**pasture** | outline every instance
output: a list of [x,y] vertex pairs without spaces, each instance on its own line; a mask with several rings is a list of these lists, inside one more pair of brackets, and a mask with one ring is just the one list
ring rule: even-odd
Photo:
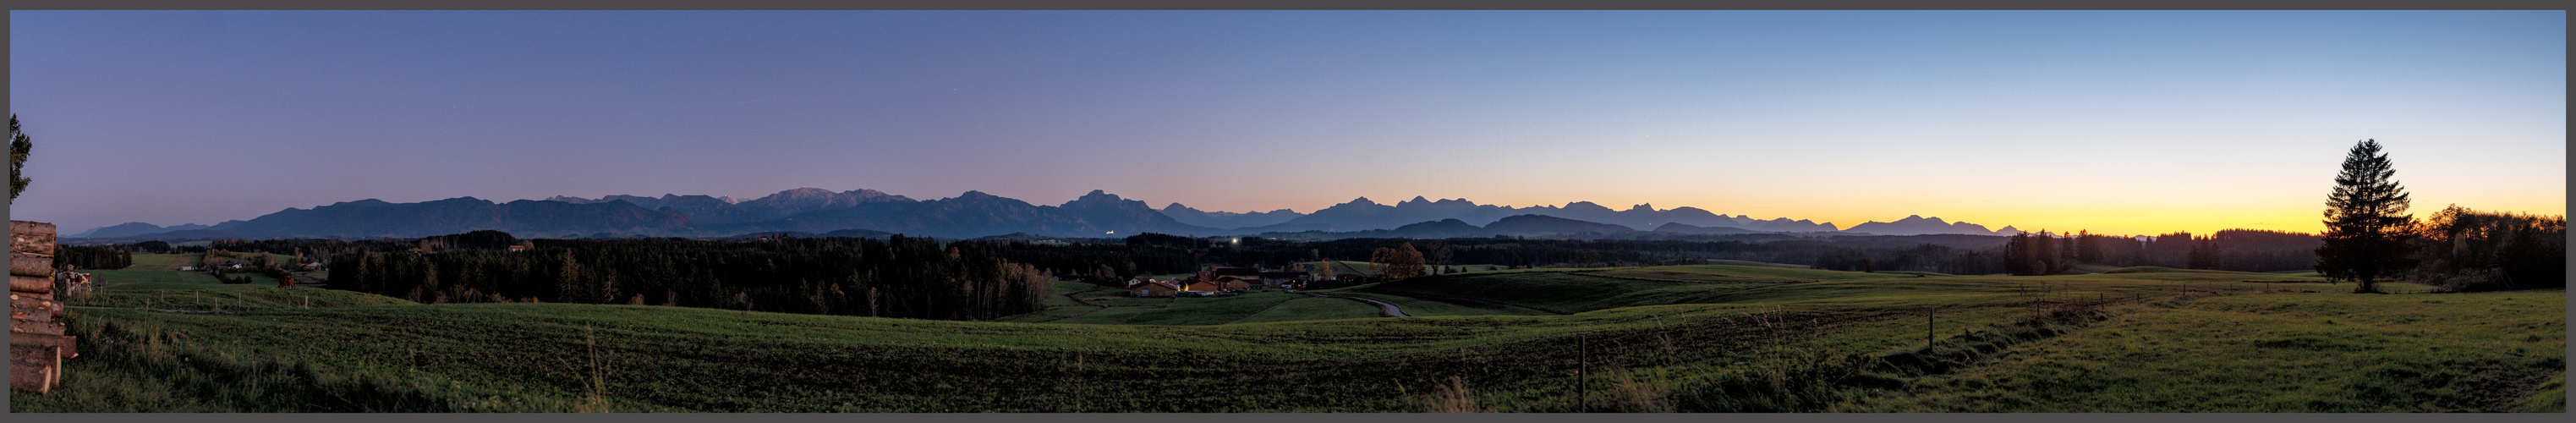
[[[2564,291],[2359,295],[2311,276],[2228,272],[2146,272],[2028,277],[1895,275],[1753,266],[1708,265],[1447,275],[1336,290],[1395,303],[1424,318],[1376,318],[1375,308],[1350,300],[1267,292],[1220,298],[1121,298],[1122,290],[1061,282],[1048,310],[994,322],[932,321],[649,306],[558,304],[418,304],[358,293],[141,280],[145,273],[103,275],[101,295],[67,320],[85,346],[54,394],[11,396],[12,411],[656,411],[913,412],[1594,411],[2564,411]],[[129,308],[186,307],[152,291],[188,288],[235,301],[220,313],[170,313]],[[1577,367],[1594,369],[1588,385],[1578,385]]]

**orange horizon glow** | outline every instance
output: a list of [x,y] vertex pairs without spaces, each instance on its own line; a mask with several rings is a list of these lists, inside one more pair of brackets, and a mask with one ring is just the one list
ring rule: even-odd
[[[2235,207],[2218,204],[2183,202],[2164,204],[2149,202],[2118,202],[2053,206],[2001,207],[1937,201],[1925,202],[1918,212],[1901,205],[1874,204],[1865,201],[1806,199],[1807,203],[1792,201],[1622,201],[1580,200],[1543,202],[1518,199],[1489,201],[1470,196],[1422,197],[1429,200],[1465,198],[1478,204],[1527,208],[1541,206],[1563,207],[1575,201],[1588,201],[1615,210],[1626,210],[1637,204],[1649,204],[1658,211],[1692,206],[1717,214],[1746,216],[1760,220],[1783,218],[1833,224],[1844,230],[1869,221],[1892,222],[1913,215],[1953,222],[1970,222],[1996,231],[2008,226],[2027,232],[2073,233],[2078,231],[2115,236],[2150,236],[2179,232],[2205,235],[2228,229],[2247,229],[2315,234],[2323,232],[2324,193],[2318,193],[2312,201],[2274,201]],[[2565,216],[2564,195],[2560,194],[2509,199],[2436,197],[2418,194],[2409,212],[2421,220],[2453,203],[2482,211]],[[1226,207],[1225,203],[1181,204],[1204,211],[1259,212],[1284,209],[1310,214],[1322,207],[1311,205],[1300,207]],[[1391,205],[1414,197],[1356,196],[1312,203],[1329,206],[1365,197],[1378,204]],[[1130,197],[1159,208],[1172,202]],[[1893,209],[1889,212],[1852,212],[1858,209]]]

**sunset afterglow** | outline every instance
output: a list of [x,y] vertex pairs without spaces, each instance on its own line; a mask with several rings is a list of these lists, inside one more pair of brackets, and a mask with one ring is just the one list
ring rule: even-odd
[[[1421,196],[1527,207],[1587,201],[1622,210],[1639,203],[1851,225],[1921,215],[1990,226],[2137,234],[2245,228],[2314,232],[2342,150],[2365,138],[2386,143],[2420,214],[2454,203],[2479,209],[2564,214],[2564,13],[2558,12],[19,12],[12,14],[12,108],[45,143],[29,174],[42,181],[12,213],[81,229],[130,221],[207,224],[359,199],[413,202],[468,196],[499,201],[566,196],[697,194],[751,198],[791,188],[872,189],[928,200],[975,190],[1052,206],[1097,188],[1158,207],[1175,202],[1210,211],[1313,210],[1364,196],[1385,204]],[[207,165],[244,171],[223,189],[190,182]],[[278,165],[332,177],[256,178]]]

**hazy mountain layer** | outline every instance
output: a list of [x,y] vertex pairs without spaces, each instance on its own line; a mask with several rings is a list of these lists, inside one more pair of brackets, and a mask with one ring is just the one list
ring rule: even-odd
[[735,225],[710,226],[716,232],[731,233],[776,231],[823,232],[845,229],[864,229],[920,236],[966,238],[1017,233],[1070,237],[1121,237],[1147,232],[1208,235],[1220,234],[1217,229],[1179,223],[1136,200],[1126,200],[1098,190],[1060,206],[1041,206],[971,190],[955,198],[921,201],[886,201],[861,203],[853,207],[820,210],[778,219]]
[[1306,215],[1287,209],[1282,209],[1265,212],[1241,213],[1221,211],[1207,212],[1188,207],[1178,203],[1171,203],[1158,211],[1184,224],[1224,229],[1276,225]]
[[581,204],[625,201],[647,209],[674,208],[698,223],[719,225],[777,219],[808,212],[854,207],[866,203],[915,201],[910,198],[870,189],[861,189],[835,193],[828,190],[808,187],[786,190],[757,199],[739,201],[729,197],[666,194],[658,198],[627,195],[610,195],[594,200],[577,197],[559,196],[551,197],[546,200]]
[[1906,218],[1893,222],[1879,222],[1873,221],[1854,226],[1844,231],[1884,235],[1966,234],[1971,235],[2000,235],[2009,236],[2020,232],[2008,227],[2009,233],[1989,230],[1983,226],[1964,222],[1947,223],[1938,217],[1926,218],[1916,215],[1910,215]]
[[[1645,203],[1620,211],[1589,202],[1521,208],[1477,204],[1464,199],[1429,200],[1420,196],[1388,206],[1363,197],[1306,214],[1285,209],[1256,213],[1204,212],[1173,202],[1160,210],[1098,190],[1066,203],[1049,207],[971,190],[951,199],[919,200],[868,189],[837,192],[816,188],[797,188],[754,199],[668,194],[657,197],[610,195],[595,199],[565,196],[497,203],[470,197],[400,204],[371,199],[303,209],[292,208],[246,221],[163,227],[138,222],[93,229],[80,238],[131,238],[221,235],[247,237],[415,237],[491,229],[532,237],[565,237],[597,234],[718,237],[760,233],[822,234],[837,231],[868,231],[948,238],[967,238],[1013,234],[1049,237],[1118,237],[1147,232],[1200,236],[1293,233],[1305,236],[1365,236],[1422,238],[1594,234],[1724,235],[1769,232],[1836,232],[1835,224],[1780,218],[1763,220],[1713,213],[1689,206],[1660,211]],[[2011,235],[2019,230],[1988,231],[1981,225],[1912,216],[1893,222],[1869,222],[1851,230],[1882,235],[1956,234]]]
[[[391,203],[373,199],[339,203],[307,209],[291,208],[245,221],[226,221],[199,232],[188,230],[161,233],[163,237],[184,238],[215,234],[260,238],[299,237],[353,238],[433,236],[488,229],[540,236],[610,232],[661,235],[690,235],[696,232],[688,218],[670,209],[649,210],[624,202],[579,204],[557,201],[522,200],[500,203],[467,197],[416,203]],[[132,237],[147,237],[155,234],[128,235]]]
[[1231,221],[1199,216],[1201,212],[1176,203],[1164,208],[1164,213],[1186,223],[1222,228],[1232,228],[1237,233],[1324,231],[1339,232],[1390,229],[1414,223],[1456,219],[1470,225],[1487,225],[1508,216],[1539,215],[1625,226],[1630,230],[1644,230],[1670,223],[1678,223],[1701,227],[1727,227],[1770,232],[1809,232],[1838,230],[1834,224],[1782,218],[1770,220],[1756,220],[1749,217],[1718,214],[1692,207],[1658,210],[1647,204],[1636,205],[1626,210],[1615,210],[1590,202],[1571,202],[1562,207],[1542,206],[1524,208],[1477,204],[1464,199],[1431,200],[1418,196],[1392,205],[1379,204],[1364,197],[1266,225],[1252,224],[1295,214],[1286,210],[1270,212],[1258,219],[1246,218]]
[[[1635,230],[1621,225],[1584,221],[1559,217],[1533,214],[1504,217],[1480,227],[1455,218],[1409,224],[1390,229],[1333,232],[1317,231],[1271,232],[1259,234],[1264,237],[1307,239],[1370,238],[1415,238],[1420,239],[1475,238],[1498,236],[1595,238],[1652,233]],[[1750,230],[1733,229],[1742,233],[1758,233]]]

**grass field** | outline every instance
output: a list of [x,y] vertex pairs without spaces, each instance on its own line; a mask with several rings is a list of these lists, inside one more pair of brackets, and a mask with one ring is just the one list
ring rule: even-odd
[[1381,312],[1378,307],[1360,302],[1344,299],[1316,297],[1303,297],[1289,300],[1255,314],[1241,318],[1229,323],[1249,323],[1316,320],[1355,319],[1381,317]]
[[1284,302],[1307,297],[1303,295],[1272,292],[1256,292],[1233,297],[1201,298],[1177,298],[1169,301],[1168,306],[1149,310],[1129,319],[1125,324],[1156,325],[1212,325],[1229,323],[1260,313]]
[[[1442,316],[1520,315],[1551,315],[1556,313],[1541,310],[1490,303],[1474,303],[1478,305],[1426,300],[1394,294],[1374,292],[1337,292],[1336,295],[1342,295],[1369,298],[1395,304],[1409,315],[1419,317]],[[1374,308],[1370,308],[1371,315],[1375,315]]]
[[1734,260],[1711,259],[1713,260],[1703,260],[1709,264],[1747,266],[1778,267],[1800,269],[1808,269],[1812,267],[1808,265],[1763,262]]
[[[1165,325],[1212,325],[1232,323],[1335,319],[1376,316],[1375,308],[1369,307],[1365,316],[1351,316],[1338,308],[1307,305],[1280,307],[1284,303],[1303,301],[1308,296],[1278,292],[1248,292],[1238,296],[1206,298],[1133,298],[1125,290],[1072,282],[1058,282],[1055,286],[1057,295],[1048,300],[1049,309],[999,320],[1020,323]],[[1300,314],[1311,310],[1320,314],[1306,316]],[[1356,305],[1361,303],[1346,300],[1335,300]]]
[[[2364,296],[2308,276],[2233,272],[2150,272],[2032,277],[1892,275],[1755,266],[1710,265],[1431,276],[1338,291],[1397,303],[1421,318],[1376,318],[1376,308],[1351,300],[1266,292],[1221,298],[1121,298],[1122,290],[1063,283],[1049,310],[1003,322],[961,322],[802,315],[648,306],[549,304],[417,304],[357,293],[145,280],[141,270],[104,276],[99,306],[180,307],[154,291],[186,292],[235,301],[221,313],[171,313],[126,309],[77,309],[67,320],[84,345],[53,394],[11,396],[12,411],[885,411],[1235,412],[1250,411],[2564,411],[2564,291]],[[1589,386],[1576,386],[1578,365],[1594,369]]]
[[[2564,411],[2564,291],[2420,295],[2283,294],[2218,296],[2116,317],[2095,327],[1999,355],[1997,363],[1954,374],[1923,378],[1917,391],[1904,396],[1875,398],[1852,405],[1853,409],[1880,411],[2134,412],[2185,409],[2227,412]],[[2536,392],[2544,380],[2561,380],[2560,393]]]

